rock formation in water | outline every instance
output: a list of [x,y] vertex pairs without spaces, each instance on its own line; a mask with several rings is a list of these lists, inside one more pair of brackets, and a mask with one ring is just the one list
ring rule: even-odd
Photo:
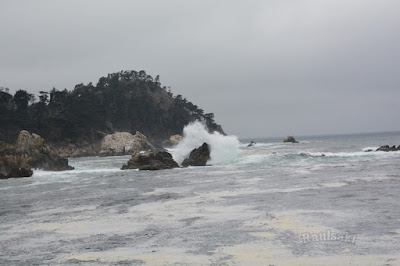
[[2,142],[0,144],[0,178],[23,177],[27,177],[32,175],[32,168],[54,171],[70,170],[75,169],[67,164],[69,159],[61,158],[56,151],[44,143],[44,139],[35,133],[31,134],[26,130],[21,131],[15,144],[13,145]]
[[124,170],[128,169],[151,170],[155,170],[170,169],[180,167],[173,159],[171,154],[167,152],[163,151],[161,152],[137,152],[133,154],[131,159],[120,169]]
[[3,142],[0,142],[0,179],[12,178],[21,177],[30,177],[33,173],[30,166],[27,163],[24,154],[15,152],[17,151],[14,145],[7,144]]
[[396,149],[396,146],[389,147],[391,146],[388,145],[383,146],[379,147],[376,151],[382,151],[386,152],[395,151],[400,151],[400,144]]
[[251,141],[247,146],[247,147],[251,147],[255,145],[256,143],[253,141]]
[[184,167],[191,166],[205,166],[207,162],[210,158],[210,151],[209,147],[207,143],[202,143],[204,144],[196,149],[192,150],[188,158],[187,158],[182,162],[182,166]]
[[297,142],[293,136],[286,136],[284,139],[283,143],[284,141],[284,143],[289,142],[294,143],[298,143],[298,140]]
[[99,156],[113,156],[131,154],[142,151],[154,151],[155,147],[151,144],[143,134],[138,131],[133,135],[128,132],[118,132],[105,136],[101,142],[101,146]]

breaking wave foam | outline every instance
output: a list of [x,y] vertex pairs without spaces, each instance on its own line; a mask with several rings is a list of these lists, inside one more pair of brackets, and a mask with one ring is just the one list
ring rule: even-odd
[[210,148],[210,159],[209,163],[214,165],[225,164],[233,161],[237,158],[239,151],[239,141],[236,136],[225,136],[217,132],[209,133],[206,126],[202,123],[198,121],[196,121],[189,124],[184,128],[183,133],[183,138],[175,148],[170,150],[174,159],[178,164],[182,164],[183,160],[188,157],[188,156],[192,150],[201,146],[204,142],[208,144]]

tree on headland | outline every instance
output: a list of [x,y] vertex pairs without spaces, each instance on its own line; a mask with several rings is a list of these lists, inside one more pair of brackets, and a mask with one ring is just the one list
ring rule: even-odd
[[33,102],[34,100],[34,95],[32,94],[27,93],[25,90],[21,90],[21,89],[17,91],[16,92],[13,97],[13,101],[16,107],[17,113],[22,114],[22,115],[27,113],[28,106],[29,102]]
[[[154,141],[161,141],[175,134],[181,134],[184,126],[190,122],[198,119],[204,121],[211,130],[222,130],[215,122],[213,113],[204,114],[204,111],[181,95],[173,96],[172,92],[160,84],[160,77],[153,78],[143,71],[123,71],[112,73],[100,78],[95,86],[91,83],[86,85],[82,84],[76,85],[72,91],[52,89],[48,92],[44,91],[39,92],[39,101],[34,103],[34,96],[21,89],[16,92],[11,101],[7,98],[9,94],[3,91],[0,92],[0,110],[8,108],[6,113],[1,115],[1,120],[0,138],[14,134],[19,129],[27,129],[39,134],[47,140],[55,142],[67,140],[74,141],[93,141],[94,132],[112,133],[116,131],[128,131],[134,134],[137,129]],[[2,125],[11,120],[15,122],[12,130],[4,135],[1,131],[7,131]],[[19,119],[14,119],[16,114]]]

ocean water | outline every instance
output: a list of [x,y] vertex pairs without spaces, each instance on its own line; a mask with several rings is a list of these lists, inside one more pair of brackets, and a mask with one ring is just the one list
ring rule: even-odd
[[[282,138],[256,139],[257,144],[251,148],[246,146],[249,140],[220,139],[212,148],[213,165],[157,171],[119,170],[130,156],[100,158],[92,157],[69,159],[75,170],[64,172],[35,171],[31,178],[0,180],[0,265],[62,264],[111,265],[127,264],[172,265],[400,265],[400,152],[363,152],[367,149],[384,145],[400,145],[400,133],[380,133],[355,135],[298,137],[300,144],[282,143]],[[210,136],[187,132],[187,136],[200,140],[185,142],[196,145]],[[176,158],[181,156],[183,147],[170,150]],[[351,236],[345,240],[332,238],[332,234]]]

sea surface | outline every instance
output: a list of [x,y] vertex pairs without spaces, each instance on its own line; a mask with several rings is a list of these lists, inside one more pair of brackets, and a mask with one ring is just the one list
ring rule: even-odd
[[156,171],[119,170],[130,156],[72,158],[70,163],[76,170],[63,172],[48,172],[36,170],[31,178],[0,180],[0,265],[75,265],[81,263],[88,265],[148,264],[153,265],[380,265],[400,265],[400,152],[364,152],[382,145],[400,145],[400,132],[394,133],[297,137],[299,144],[283,143],[281,138],[252,139],[258,143],[252,147],[246,147],[250,139],[240,141],[236,155],[228,160],[213,160],[218,163],[208,166]]

